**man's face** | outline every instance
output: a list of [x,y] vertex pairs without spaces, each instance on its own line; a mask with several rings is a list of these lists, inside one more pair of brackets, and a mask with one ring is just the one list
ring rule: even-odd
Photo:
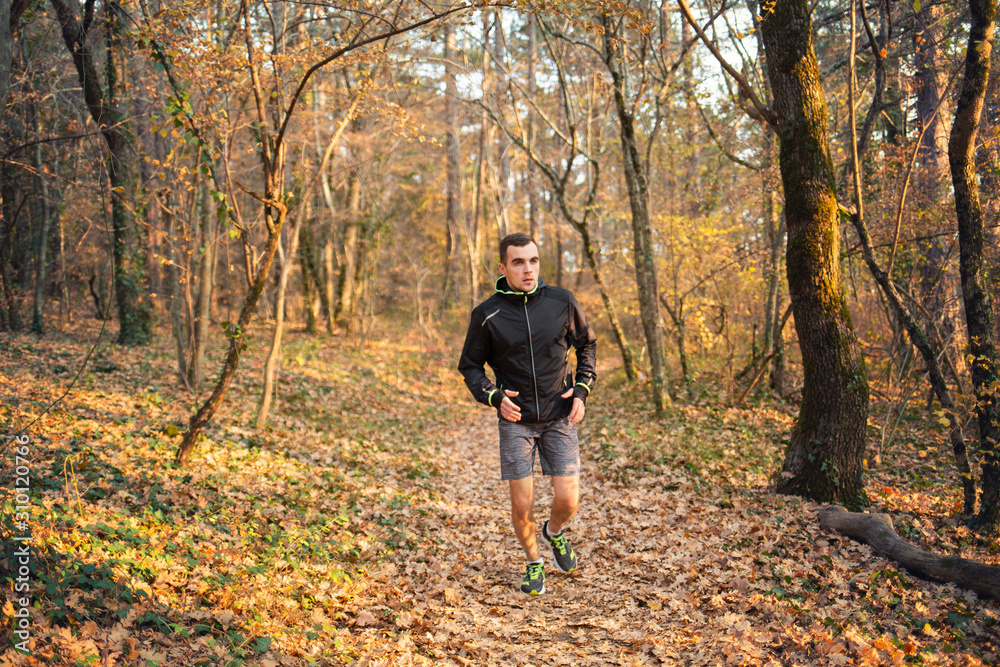
[[515,291],[530,292],[537,286],[539,270],[539,263],[538,248],[534,242],[522,247],[513,246],[507,247],[506,260],[498,265],[499,272],[507,278],[508,285]]

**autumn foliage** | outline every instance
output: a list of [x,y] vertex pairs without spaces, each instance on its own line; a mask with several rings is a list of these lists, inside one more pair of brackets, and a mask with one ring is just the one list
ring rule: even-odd
[[[889,516],[901,538],[941,555],[997,565],[1000,508],[995,430],[997,383],[995,296],[1000,290],[1000,83],[990,51],[997,3],[759,3],[514,0],[510,2],[164,0],[0,0],[0,583],[4,591],[1,665],[506,665],[510,664],[975,665],[1000,661],[997,603],[951,585],[924,581],[853,540],[822,530],[809,498],[830,498]],[[512,231],[530,231],[538,241],[545,281],[574,291],[600,338],[600,377],[584,423],[584,498],[570,535],[584,568],[572,577],[551,576],[544,597],[528,601],[515,590],[523,564],[510,528],[495,453],[495,415],[471,402],[454,367],[469,311],[493,290],[497,239]],[[22,610],[30,616],[30,655],[17,649]],[[31,479],[30,505],[20,504],[17,478]],[[18,576],[32,582],[25,606]]]
[[[148,350],[121,349],[89,326],[43,339],[9,337],[0,351],[4,421],[25,427],[61,395],[89,351],[79,340],[97,344],[74,389],[31,428],[33,562],[32,657],[5,650],[5,664],[198,665],[412,664],[497,665],[517,664],[688,665],[992,664],[997,658],[997,604],[951,586],[924,582],[847,538],[821,531],[810,504],[768,490],[791,422],[790,408],[777,404],[725,409],[707,400],[676,408],[663,422],[651,420],[638,391],[610,371],[590,404],[583,432],[583,503],[569,530],[584,568],[572,576],[551,575],[543,598],[529,600],[515,589],[523,565],[508,520],[497,466],[493,415],[466,397],[450,345],[422,345],[418,337],[384,330],[369,341],[290,334],[278,417],[267,430],[247,428],[258,380],[250,372],[234,385],[234,397],[186,469],[170,463],[193,398],[179,392],[171,376],[170,340],[160,336]],[[961,504],[960,489],[950,484],[944,428],[927,437],[919,412],[910,412],[886,456],[895,462],[868,475],[867,493],[906,538],[937,551],[996,563],[995,549],[952,519]],[[252,370],[261,367],[267,347],[256,336],[244,362]]]

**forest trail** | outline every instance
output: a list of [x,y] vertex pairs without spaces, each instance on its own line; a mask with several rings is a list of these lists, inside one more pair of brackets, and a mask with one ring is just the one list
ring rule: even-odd
[[[734,568],[731,559],[753,559],[752,551],[732,551],[735,542],[751,530],[713,504],[693,497],[691,483],[681,475],[646,476],[624,486],[604,477],[589,458],[587,442],[583,442],[582,498],[579,513],[566,530],[582,567],[570,576],[557,572],[546,549],[546,594],[531,598],[517,590],[523,573],[523,555],[510,527],[506,486],[499,478],[495,418],[489,410],[478,410],[441,435],[437,452],[446,471],[433,481],[441,497],[435,508],[447,517],[434,535],[438,544],[425,545],[398,562],[385,564],[365,591],[358,593],[356,627],[373,648],[358,665],[456,664],[469,665],[689,665],[726,663],[731,655],[740,664],[768,664],[767,657],[795,653],[796,631],[772,632],[766,627],[776,620],[792,626],[791,616],[757,606],[754,593],[773,587],[741,578],[739,573],[753,568],[749,561]],[[535,468],[536,516],[540,527],[551,501],[550,484]]]

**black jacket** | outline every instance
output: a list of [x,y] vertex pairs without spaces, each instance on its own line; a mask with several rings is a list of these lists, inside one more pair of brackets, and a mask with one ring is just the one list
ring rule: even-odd
[[[558,419],[570,414],[573,397],[578,397],[585,401],[596,381],[596,338],[578,302],[568,290],[546,285],[540,278],[534,290],[528,293],[513,291],[502,276],[496,283],[496,293],[473,310],[458,368],[476,400],[499,410],[503,388],[520,392],[512,401],[521,408],[522,422],[531,423]],[[568,358],[569,347],[576,349],[576,374],[572,373]],[[487,377],[483,366],[488,363],[495,373],[496,384]],[[565,399],[560,397],[570,386],[574,386],[574,396]]]

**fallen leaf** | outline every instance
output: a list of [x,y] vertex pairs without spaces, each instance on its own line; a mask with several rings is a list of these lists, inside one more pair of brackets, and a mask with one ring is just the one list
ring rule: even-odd
[[366,610],[362,610],[356,617],[355,624],[356,626],[360,626],[362,627],[375,624],[376,620],[375,616]]

